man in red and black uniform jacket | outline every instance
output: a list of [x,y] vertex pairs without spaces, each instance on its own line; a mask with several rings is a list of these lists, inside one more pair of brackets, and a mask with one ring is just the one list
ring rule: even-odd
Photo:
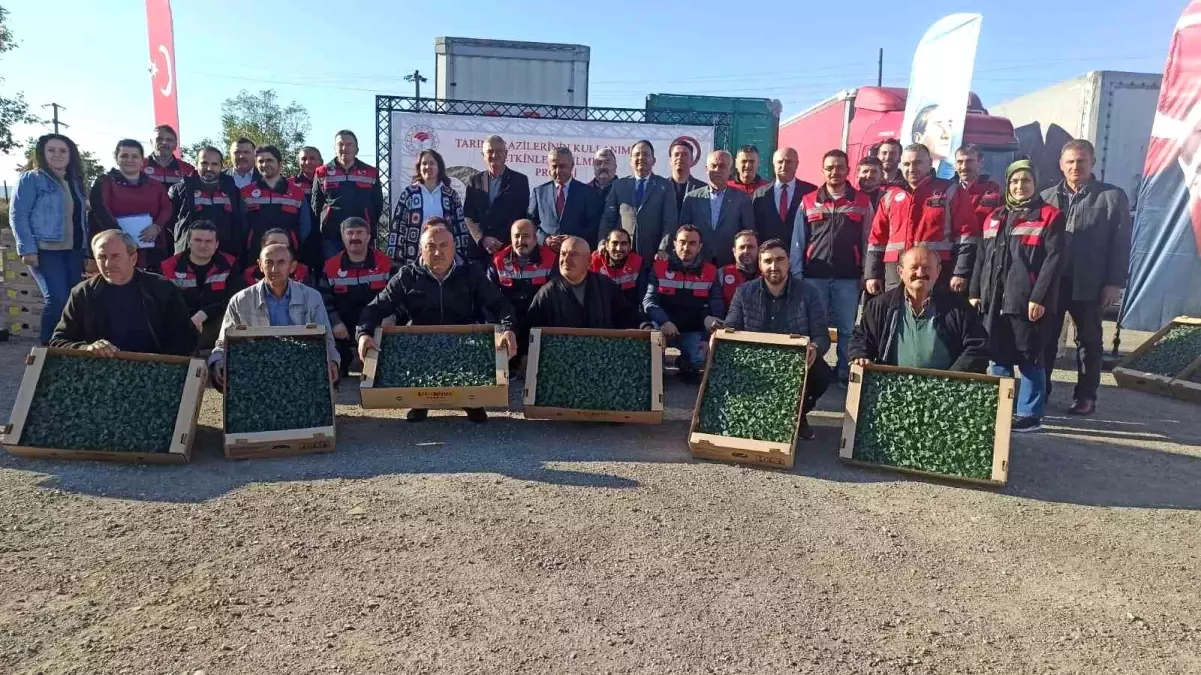
[[264,146],[256,150],[256,165],[261,177],[241,189],[241,198],[245,209],[244,217],[246,249],[243,258],[244,264],[249,265],[258,258],[261,239],[268,230],[279,228],[288,233],[294,253],[304,251],[303,246],[312,232],[310,213],[304,206],[303,189],[280,175],[280,152],[273,146]]
[[955,153],[956,179],[952,188],[953,192],[962,190],[968,197],[979,227],[982,232],[993,211],[1004,206],[1004,193],[1001,186],[980,170],[981,152],[978,146],[969,144],[959,148]]
[[902,171],[907,182],[906,187],[889,186],[875,213],[868,237],[864,276],[867,292],[873,296],[901,284],[896,264],[904,251],[916,245],[937,253],[943,266],[938,284],[957,293],[967,293],[981,232],[976,216],[964,194],[953,194],[951,181],[930,175],[931,159],[926,145],[912,144],[903,151],[901,158]]
[[[291,235],[283,229],[276,228],[267,231],[260,239],[258,249],[259,251],[271,244],[278,244],[290,247],[294,259],[297,255],[295,249],[291,248],[294,244]],[[316,283],[311,274],[312,270],[303,263],[297,262],[293,271],[289,278],[293,281],[307,285],[312,286]],[[264,278],[264,275],[257,261],[244,269],[242,276],[245,288],[253,285]]]
[[590,263],[590,271],[609,278],[617,284],[625,298],[632,306],[640,310],[642,301],[645,294],[647,270],[643,265],[643,258],[637,253],[632,251],[630,235],[626,230],[618,228],[610,231],[598,250],[592,253]]
[[217,338],[228,301],[236,291],[240,289],[236,258],[232,255],[218,251],[218,233],[213,223],[206,221],[194,221],[190,226],[188,238],[189,244],[185,250],[164,261],[162,265],[163,276],[179,288],[185,300],[193,322],[200,334],[198,350],[212,349]]
[[205,147],[197,155],[198,170],[196,174],[185,178],[171,187],[169,193],[174,214],[174,249],[177,254],[188,249],[190,225],[195,222],[206,221],[213,223],[216,228],[219,250],[241,260],[245,246],[245,234],[242,223],[242,212],[241,193],[231,179],[222,172],[223,158],[219,150],[212,147]]
[[735,234],[733,250],[735,262],[724,266],[719,271],[719,279],[726,308],[730,307],[738,287],[747,282],[761,277],[758,262],[758,237],[755,231],[748,229]]
[[169,125],[161,125],[155,128],[155,151],[145,158],[143,170],[147,176],[160,182],[168,189],[196,173],[196,167],[173,156],[178,146],[178,139],[175,130]]
[[704,367],[708,336],[720,323],[725,314],[725,305],[716,265],[701,258],[701,237],[697,226],[686,224],[678,228],[674,241],[674,249],[666,260],[655,260],[652,266],[642,307],[649,320],[660,329],[668,345],[679,347],[680,355],[677,363],[680,378],[686,382],[695,383]]
[[322,294],[337,348],[340,355],[341,376],[347,377],[355,352],[352,329],[357,325],[362,309],[376,297],[396,271],[392,261],[386,254],[370,247],[370,227],[363,218],[351,217],[344,220],[341,225],[344,250],[325,261],[317,286]]
[[317,168],[324,164],[319,150],[312,146],[304,146],[298,152],[299,173],[290,179],[304,190],[306,201],[311,207],[311,197]]
[[348,130],[341,130],[335,135],[336,155],[334,160],[315,169],[311,202],[312,212],[316,218],[323,259],[327,259],[342,250],[340,223],[350,216],[362,218],[371,226],[371,242],[375,242],[383,206],[382,188],[378,169],[357,159],[358,145],[356,134]]
[[537,244],[534,223],[528,219],[520,219],[513,223],[511,230],[511,243],[493,255],[488,271],[488,278],[495,283],[512,306],[517,326],[518,350],[510,364],[520,373],[520,359],[527,353],[529,327],[526,322],[526,314],[534,295],[557,273],[558,261],[556,253],[547,246]]
[[728,181],[728,186],[743,192],[753,197],[758,189],[770,183],[766,180],[760,177],[757,173],[760,163],[760,154],[758,148],[753,145],[743,145],[738,151],[735,160],[735,176]]

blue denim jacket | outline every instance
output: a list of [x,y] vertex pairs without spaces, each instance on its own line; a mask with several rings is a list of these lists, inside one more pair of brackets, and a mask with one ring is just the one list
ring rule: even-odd
[[[10,217],[19,255],[37,254],[38,242],[61,242],[64,237],[64,197],[61,185],[56,178],[45,171],[24,171],[20,176],[10,204]],[[86,198],[81,185],[71,183],[83,207],[73,214],[79,223],[82,231],[86,233]],[[86,247],[86,242],[77,242],[82,246]]]

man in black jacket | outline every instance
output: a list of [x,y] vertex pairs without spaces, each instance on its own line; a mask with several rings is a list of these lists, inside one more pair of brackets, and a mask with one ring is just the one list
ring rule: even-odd
[[193,222],[208,221],[215,224],[220,251],[241,260],[245,249],[245,233],[243,229],[241,191],[229,176],[222,172],[223,160],[222,153],[214,147],[208,146],[198,151],[196,173],[183,178],[170,187],[169,191],[174,217],[174,253],[183,253],[189,246],[190,226]]
[[486,139],[482,150],[486,169],[474,175],[468,183],[464,206],[464,214],[474,242],[469,248],[468,258],[477,262],[482,268],[486,268],[489,259],[504,247],[509,235],[510,228],[515,221],[526,217],[530,199],[529,181],[525,175],[506,167],[507,149],[504,139],[494,134]]
[[1045,352],[1047,395],[1049,399],[1060,333],[1066,315],[1070,313],[1076,328],[1078,378],[1069,412],[1076,415],[1093,415],[1099,386],[1103,355],[1102,321],[1104,308],[1116,303],[1126,282],[1130,256],[1132,223],[1128,197],[1121,188],[1096,180],[1092,172],[1095,165],[1095,149],[1089,141],[1078,139],[1067,142],[1061,150],[1060,166],[1066,180],[1042,192],[1042,200],[1058,209],[1066,215],[1066,247],[1061,273],[1057,310],[1049,319]]
[[942,268],[936,253],[924,247],[913,247],[904,252],[898,263],[901,286],[874,297],[866,303],[861,319],[852,336],[849,355],[853,365],[878,364],[966,372],[985,373],[989,364],[986,334],[978,312],[959,294],[934,287]]
[[526,315],[528,327],[551,327],[609,329],[634,329],[639,327],[640,319],[637,309],[629,303],[619,286],[609,278],[589,270],[590,252],[586,240],[572,235],[561,244],[559,256],[559,274],[537,292]]
[[138,245],[129,235],[119,230],[105,230],[92,240],[92,252],[100,273],[72,289],[62,316],[50,341],[50,347],[82,350],[106,357],[114,356],[119,351],[191,356],[196,348],[198,335],[183,296],[175,285],[159,276],[136,269]]
[[[397,325],[453,325],[483,323],[486,310],[503,328],[501,345],[507,348],[510,358],[515,354],[517,345],[514,329],[515,322],[513,308],[497,287],[488,280],[484,272],[474,265],[456,263],[454,238],[447,224],[427,225],[420,239],[421,262],[405,265],[388,283],[384,290],[361,311],[356,331],[359,355],[365,360],[370,351],[379,349],[373,338],[375,330],[387,316],[397,315]],[[484,423],[488,417],[482,408],[470,408],[465,410],[473,423]],[[423,409],[410,409],[406,419],[415,422],[424,421],[428,411]]]
[[241,287],[241,278],[235,256],[218,250],[217,227],[211,221],[194,221],[190,227],[188,248],[163,262],[162,267],[163,276],[179,288],[192,315],[191,320],[200,334],[198,349],[210,350],[214,347],[229,300]]

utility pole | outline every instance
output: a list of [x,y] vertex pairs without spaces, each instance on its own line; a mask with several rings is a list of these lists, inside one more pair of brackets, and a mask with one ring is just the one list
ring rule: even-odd
[[60,132],[60,126],[65,127],[69,127],[69,125],[59,120],[59,109],[66,110],[65,106],[53,102],[42,106],[44,108],[53,108],[53,117],[54,133],[57,134]]
[[883,57],[884,52],[883,48],[879,48],[878,57],[878,67],[877,82],[877,86],[882,86]]
[[420,85],[423,83],[428,81],[427,78],[421,75],[419,70],[415,70],[414,72],[405,76],[404,81],[415,84],[415,98],[420,104]]

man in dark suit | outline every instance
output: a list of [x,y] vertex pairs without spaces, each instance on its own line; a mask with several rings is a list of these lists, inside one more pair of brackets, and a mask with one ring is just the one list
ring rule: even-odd
[[595,246],[598,225],[593,216],[592,206],[595,198],[593,190],[586,184],[573,178],[574,159],[570,150],[565,147],[559,147],[548,154],[548,167],[552,180],[536,187],[531,193],[528,208],[528,217],[536,226],[537,243],[558,252],[562,242],[569,236],[577,236],[585,240],[591,247]]
[[468,257],[481,263],[486,268],[490,257],[503,248],[509,237],[510,228],[515,221],[526,217],[530,194],[529,183],[525,175],[506,167],[507,149],[504,141],[500,136],[494,135],[485,140],[482,151],[486,169],[474,175],[468,183],[464,207],[467,224],[474,242],[469,248]]
[[610,230],[620,227],[631,233],[634,250],[642,257],[644,266],[649,266],[660,246],[661,239],[665,233],[674,233],[678,223],[678,214],[670,181],[652,173],[655,161],[653,144],[646,140],[642,140],[632,145],[630,155],[633,175],[615,181],[606,200],[598,234],[598,241],[604,239]]
[[[799,163],[797,152],[788,146],[777,150],[773,156],[774,181],[761,187],[755,192],[752,210],[756,229],[760,242],[775,239],[785,242],[792,242],[794,226],[799,222],[798,214],[802,196],[817,189],[815,185],[796,179],[796,174]],[[795,274],[800,257],[793,256],[792,264]]]
[[691,191],[706,187],[704,182],[692,176],[691,171],[696,162],[691,145],[682,140],[676,140],[669,148],[669,161],[672,173],[669,179],[674,190],[677,212],[682,210],[684,198]]
[[[702,233],[701,259],[713,262],[719,267],[734,263],[733,251],[734,237],[740,231],[754,228],[752,209],[752,199],[742,191],[728,187],[733,159],[728,151],[718,150],[709,154],[706,164],[710,185],[690,191],[685,197],[680,215],[680,222],[695,225]],[[666,252],[669,248],[669,241],[665,238],[661,248]]]

